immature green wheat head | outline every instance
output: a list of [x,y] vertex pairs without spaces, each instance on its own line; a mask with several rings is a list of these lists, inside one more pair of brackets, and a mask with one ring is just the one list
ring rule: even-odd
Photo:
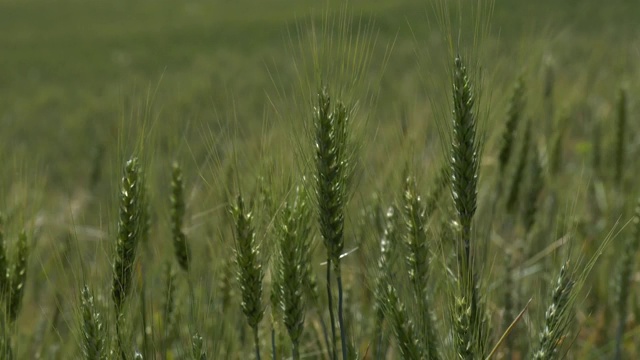
[[[342,357],[347,360],[348,354],[348,345],[343,314],[343,302],[342,279],[340,261],[344,246],[344,236],[345,208],[349,192],[349,185],[353,169],[352,159],[349,150],[349,129],[350,111],[339,101],[333,108],[326,87],[323,87],[318,94],[313,116],[315,128],[315,157],[316,169],[315,176],[316,184],[315,188],[320,230],[327,253],[327,289],[329,313],[331,324],[332,339],[335,339],[335,323],[333,313],[331,281],[331,270],[334,269],[338,292],[338,318],[340,329],[342,352]],[[336,360],[336,340],[334,344],[332,357]]]
[[27,240],[28,242],[26,231],[22,230],[18,238],[17,249],[12,268],[12,272],[10,277],[9,294],[7,304],[7,311],[10,321],[15,321],[19,313],[21,307],[25,284],[27,276],[27,263],[29,251]]
[[406,232],[404,238],[404,242],[406,246],[406,261],[410,279],[413,286],[415,301],[418,307],[420,335],[424,340],[427,359],[439,359],[435,325],[434,327],[432,310],[430,304],[428,289],[429,281],[429,267],[430,257],[427,238],[427,224],[425,201],[417,193],[416,179],[410,176],[405,179],[405,186],[403,195]]
[[504,175],[511,156],[515,139],[515,135],[524,110],[525,102],[525,89],[523,77],[521,75],[517,80],[512,91],[512,94],[508,105],[507,118],[505,124],[505,128],[502,135],[502,146],[499,153],[499,167],[501,175]]
[[475,102],[471,83],[461,59],[456,57],[454,64],[453,100],[454,104],[453,121],[453,132],[451,154],[450,158],[452,193],[457,217],[461,230],[462,250],[460,254],[460,265],[465,269],[469,269],[471,262],[471,232],[472,220],[477,208],[477,193],[479,170],[479,147],[476,137],[477,125],[474,106]]
[[573,297],[572,291],[574,287],[575,282],[569,269],[569,262],[567,261],[562,267],[551,295],[552,300],[545,314],[545,321],[543,329],[540,334],[540,340],[537,348],[532,355],[532,359],[537,360],[552,360],[558,357],[558,348],[562,342],[562,339],[566,336],[571,317],[568,312],[571,308]]
[[238,195],[236,205],[231,209],[235,220],[236,246],[236,260],[238,267],[238,279],[241,286],[242,294],[242,307],[251,328],[257,327],[258,323],[262,320],[264,309],[262,302],[262,295],[263,291],[262,282],[264,274],[263,268],[260,259],[260,254],[253,225],[253,213],[245,208],[245,204],[242,197]]
[[177,162],[173,162],[172,167],[171,194],[170,198],[171,208],[171,230],[175,255],[180,266],[185,271],[189,271],[190,250],[188,247],[186,236],[183,231],[183,224],[185,211],[184,187],[182,170]]
[[94,301],[94,296],[85,284],[81,292],[82,329],[81,329],[83,341],[82,348],[82,352],[85,360],[102,360],[106,358],[105,334],[100,314],[96,308]]
[[299,343],[304,324],[306,301],[304,296],[307,264],[310,260],[310,251],[311,245],[310,240],[309,209],[305,195],[298,187],[292,204],[285,203],[281,211],[278,227],[280,242],[279,268],[281,282],[281,305],[284,318],[284,322],[292,342],[294,359],[299,359]]
[[256,357],[260,360],[258,329],[258,325],[262,320],[264,313],[264,307],[262,303],[263,291],[263,283],[264,272],[260,257],[259,247],[256,240],[256,236],[253,223],[253,213],[245,208],[245,204],[242,196],[238,195],[236,204],[230,209],[235,223],[236,262],[238,267],[238,281],[241,287],[242,299],[241,305],[248,322],[254,333],[254,340],[256,351]]
[[480,162],[479,156],[480,146],[476,136],[477,124],[475,110],[475,101],[472,85],[466,69],[460,57],[456,57],[454,62],[453,83],[453,132],[450,157],[452,194],[457,221],[457,248],[458,272],[457,281],[458,293],[455,298],[454,309],[454,317],[455,339],[459,356],[463,359],[483,358],[485,354],[486,338],[489,333],[484,311],[477,288],[477,275],[474,270],[474,262],[472,250],[472,222],[477,206],[477,193]]
[[132,278],[137,245],[139,241],[139,237],[141,228],[141,215],[144,210],[141,197],[143,186],[141,172],[137,158],[133,158],[126,163],[122,180],[122,187],[120,197],[119,219],[118,226],[118,233],[113,271],[112,298],[118,315],[122,314],[122,308],[131,290],[133,280]]
[[320,230],[326,247],[329,253],[329,258],[338,272],[340,256],[344,247],[344,209],[348,195],[347,191],[350,173],[351,161],[348,151],[348,128],[349,114],[345,106],[339,103],[333,109],[327,89],[323,87],[319,93],[314,111],[315,137],[316,167],[316,197],[319,209]]

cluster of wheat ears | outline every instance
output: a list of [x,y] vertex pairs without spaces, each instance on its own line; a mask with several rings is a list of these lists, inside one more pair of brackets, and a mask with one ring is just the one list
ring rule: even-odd
[[[447,154],[426,195],[409,165],[402,173],[402,186],[395,201],[384,205],[379,197],[363,210],[362,223],[370,235],[355,250],[368,256],[362,280],[345,270],[347,209],[356,185],[357,145],[351,133],[355,107],[332,96],[328,87],[320,84],[308,111],[313,123],[310,139],[313,151],[312,171],[294,181],[282,199],[273,199],[268,189],[254,199],[239,190],[230,198],[225,219],[233,231],[233,259],[219,275],[216,304],[222,311],[206,310],[212,319],[195,321],[208,304],[198,303],[199,287],[189,275],[193,270],[193,240],[185,229],[186,183],[180,163],[173,163],[167,200],[170,210],[170,235],[180,275],[169,261],[164,269],[162,291],[159,295],[140,288],[141,269],[152,267],[139,256],[140,245],[149,241],[153,221],[144,163],[134,156],[124,164],[119,196],[119,213],[112,263],[110,298],[96,298],[91,284],[81,283],[77,304],[78,353],[86,360],[162,358],[207,359],[235,358],[408,359],[555,359],[571,356],[572,344],[581,336],[577,324],[586,324],[589,314],[575,308],[587,291],[596,261],[606,250],[612,236],[605,235],[593,248],[568,250],[563,245],[581,234],[570,224],[555,231],[543,219],[553,219],[558,205],[548,180],[560,172],[563,130],[555,130],[548,151],[542,154],[536,144],[532,121],[525,118],[526,84],[522,77],[515,81],[502,130],[495,188],[482,219],[499,222],[505,243],[503,253],[490,263],[488,259],[486,226],[477,222],[479,181],[484,137],[480,134],[475,88],[462,56],[455,56],[451,65],[451,118],[444,134]],[[15,255],[8,258],[4,216],[0,218],[0,303],[4,304],[0,340],[0,359],[15,359],[12,329],[20,310],[27,275],[28,231],[17,235]],[[622,238],[608,314],[613,320],[609,353],[616,359],[624,358],[631,315],[635,262],[640,244],[640,205],[632,218],[633,233]],[[627,106],[626,89],[619,92],[614,163],[616,184],[623,179]],[[314,254],[316,242],[324,247],[322,265]],[[140,315],[127,305],[139,294]],[[187,284],[182,297],[176,287],[182,274]],[[150,298],[160,299],[161,307],[145,308]],[[486,275],[491,267],[499,268],[499,280]],[[247,322],[236,324],[234,311],[241,312]],[[548,93],[552,92],[553,75],[550,69]],[[267,232],[270,242],[260,239]],[[181,305],[186,311],[177,316]]]

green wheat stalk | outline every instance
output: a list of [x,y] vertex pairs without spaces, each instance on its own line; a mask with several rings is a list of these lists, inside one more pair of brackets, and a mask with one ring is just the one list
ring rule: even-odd
[[424,351],[419,341],[419,337],[415,330],[415,326],[413,321],[408,315],[405,305],[399,297],[396,289],[392,284],[392,277],[386,276],[386,286],[382,286],[379,295],[382,298],[379,300],[384,306],[384,310],[385,316],[390,323],[394,333],[400,353],[402,359],[415,359],[419,360],[424,358]]
[[115,259],[113,268],[114,272],[112,288],[112,297],[117,314],[121,315],[125,301],[131,290],[133,280],[132,277],[137,245],[139,241],[141,225],[141,215],[143,211],[143,205],[141,202],[141,194],[143,186],[141,172],[137,158],[134,158],[126,162],[122,184],[120,199],[118,230]]
[[167,354],[170,343],[170,340],[173,335],[175,327],[175,318],[174,313],[175,309],[176,277],[171,261],[166,261],[164,268],[164,277],[163,300],[163,311],[162,315],[164,339],[163,338],[164,357],[167,358]]
[[82,349],[83,355],[86,360],[101,360],[106,359],[105,334],[103,325],[101,320],[101,316],[97,309],[94,301],[94,297],[89,288],[85,284],[81,292],[82,332],[83,340]]
[[27,274],[27,263],[29,252],[27,241],[27,236],[26,231],[22,230],[20,233],[18,238],[17,249],[14,260],[9,285],[9,296],[7,304],[8,315],[11,322],[14,322],[19,314],[21,308]]
[[525,97],[525,91],[524,80],[522,76],[519,76],[513,88],[511,96],[509,101],[505,126],[502,136],[502,145],[498,156],[499,162],[500,180],[506,173],[506,169],[512,154],[515,139],[515,135],[524,110],[526,100]]
[[140,239],[140,235],[143,228],[144,211],[143,195],[144,183],[140,167],[137,158],[131,158],[125,165],[121,188],[119,213],[118,232],[113,269],[112,298],[116,312],[116,333],[120,354],[123,360],[127,357],[122,343],[121,324],[123,320],[124,311],[123,307],[127,298],[130,294],[133,281],[133,271],[136,254],[136,249]]
[[189,272],[190,254],[190,250],[188,246],[186,236],[183,231],[183,225],[185,213],[184,184],[182,171],[178,163],[174,162],[172,166],[171,193],[170,199],[171,209],[171,229],[175,256],[180,266],[185,272]]
[[455,299],[454,306],[454,323],[456,344],[459,356],[464,359],[484,358],[486,337],[488,332],[485,314],[481,306],[478,292],[476,275],[473,268],[474,263],[471,240],[472,236],[472,222],[477,206],[477,193],[480,162],[479,157],[479,143],[476,138],[477,124],[474,106],[475,101],[471,82],[461,58],[456,56],[454,63],[453,84],[453,131],[450,160],[451,172],[451,189],[458,226],[458,249],[457,253],[458,273],[458,294]]
[[204,340],[202,336],[200,334],[196,333],[196,334],[192,336],[191,341],[192,339],[192,359],[195,360],[205,360],[207,359],[206,352],[204,346]]
[[625,325],[628,316],[627,312],[629,304],[630,291],[632,287],[632,276],[635,266],[635,260],[640,249],[640,199],[638,199],[633,219],[634,233],[626,238],[621,255],[619,272],[617,281],[616,308],[618,315],[618,325],[615,342],[616,346],[614,359],[622,359],[622,343],[624,335]]
[[[282,265],[282,256],[280,248],[276,248],[271,257],[270,267],[271,283],[270,295],[271,315],[271,326],[272,324],[271,335],[272,359],[278,358],[277,353],[278,348],[277,343],[277,334],[281,324],[283,315],[282,312],[282,307],[283,285],[284,283],[281,269]],[[277,239],[279,242],[281,239]]]
[[241,195],[237,195],[236,203],[231,209],[231,211],[235,224],[236,262],[238,266],[238,281],[241,287],[242,299],[242,309],[249,325],[253,330],[256,358],[260,360],[260,352],[258,326],[262,319],[264,314],[264,307],[262,303],[264,270],[260,260],[260,254],[253,225],[253,213],[245,208],[245,204]]
[[545,314],[545,321],[543,329],[540,333],[540,338],[538,346],[532,355],[532,360],[552,360],[558,358],[558,348],[566,335],[571,318],[569,311],[573,303],[573,290],[576,283],[568,269],[569,263],[568,261],[563,264],[557,279],[556,285],[551,294],[551,302]]
[[426,212],[427,210],[421,197],[417,194],[415,178],[408,176],[405,181],[405,186],[403,195],[404,201],[404,210],[406,230],[404,240],[407,253],[406,260],[409,271],[409,277],[413,286],[415,301],[418,306],[420,319],[422,319],[421,326],[421,335],[425,342],[427,359],[437,359],[439,358],[432,312],[430,308],[427,286],[429,283],[429,251],[427,241],[426,224],[427,226]]
[[339,102],[332,110],[331,101],[327,90],[324,86],[318,93],[317,103],[314,109],[316,174],[315,172],[316,187],[315,187],[318,210],[320,230],[327,253],[327,271],[326,275],[328,303],[333,343],[333,351],[332,358],[337,359],[335,335],[335,323],[333,311],[331,280],[331,271],[334,270],[338,289],[338,318],[340,329],[343,359],[348,359],[348,345],[343,313],[343,297],[341,263],[341,256],[344,246],[344,233],[345,211],[349,188],[349,181],[352,169],[351,159],[348,150],[348,125],[350,114],[345,106]]
[[304,294],[306,264],[309,260],[310,242],[309,209],[304,195],[298,187],[293,204],[285,203],[282,209],[278,228],[280,240],[280,277],[282,281],[281,292],[281,304],[285,326],[287,330],[292,343],[292,356],[294,360],[300,359],[299,346],[304,324],[304,317],[306,304]]
[[472,92],[471,83],[461,59],[456,57],[454,64],[453,100],[454,104],[453,117],[453,134],[450,160],[452,192],[455,209],[461,230],[461,242],[462,248],[458,256],[461,270],[471,270],[471,236],[472,220],[477,208],[477,193],[479,170],[479,145],[476,139],[476,129],[477,125],[474,112],[474,105],[475,99]]
[[376,351],[376,359],[382,359],[385,355],[385,349],[383,349],[383,325],[385,317],[385,293],[389,275],[393,270],[393,260],[394,248],[399,237],[398,212],[394,206],[388,208],[384,215],[382,235],[379,243],[380,252],[377,264],[377,270],[375,288],[374,294],[376,302],[375,317],[375,332],[377,344]]

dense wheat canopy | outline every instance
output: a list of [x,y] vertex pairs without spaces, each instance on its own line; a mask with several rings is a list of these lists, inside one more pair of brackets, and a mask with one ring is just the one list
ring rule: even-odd
[[27,359],[280,359],[365,360],[416,359],[634,359],[640,357],[640,188],[634,176],[640,171],[640,125],[636,120],[640,90],[640,3],[627,1],[421,0],[316,1],[302,0],[154,0],[0,0],[0,341],[0,360]]

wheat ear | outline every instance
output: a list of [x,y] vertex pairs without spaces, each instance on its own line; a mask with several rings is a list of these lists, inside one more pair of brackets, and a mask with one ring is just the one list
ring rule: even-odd
[[122,183],[119,212],[118,233],[114,266],[114,272],[112,288],[112,298],[118,315],[122,315],[122,308],[131,290],[132,282],[132,276],[141,226],[141,215],[143,211],[143,205],[141,202],[142,180],[141,173],[137,158],[133,158],[126,163]]
[[9,295],[7,304],[9,319],[11,322],[15,321],[21,308],[27,274],[27,263],[29,252],[27,241],[28,241],[26,231],[22,230],[18,238],[17,249],[13,264],[11,278],[10,276]]
[[510,100],[509,101],[505,126],[502,136],[502,145],[499,154],[499,169],[501,176],[500,178],[506,174],[506,169],[512,154],[517,128],[523,113],[525,105],[525,89],[523,77],[521,75],[517,80],[513,88]]
[[119,213],[118,232],[113,270],[112,298],[116,312],[116,338],[121,358],[125,360],[127,356],[122,341],[121,327],[124,320],[124,304],[130,294],[133,281],[133,270],[136,257],[136,250],[140,239],[140,235],[143,228],[144,211],[143,193],[144,183],[137,157],[126,162],[121,188]]
[[182,171],[178,163],[174,162],[172,166],[171,193],[170,199],[171,207],[171,229],[175,256],[180,266],[184,271],[188,272],[190,263],[190,250],[188,247],[186,236],[183,231],[183,225],[185,213],[184,184]]
[[82,330],[81,328],[83,340],[82,350],[85,360],[102,360],[106,359],[105,336],[103,325],[101,321],[101,316],[96,307],[94,301],[94,297],[89,288],[85,285],[81,292]]
[[260,258],[260,254],[253,225],[253,213],[245,208],[245,204],[243,198],[239,195],[235,204],[231,210],[235,223],[236,262],[238,266],[238,281],[241,287],[242,299],[241,306],[249,325],[253,329],[256,358],[260,360],[260,354],[258,326],[262,319],[264,314],[264,307],[262,303],[264,270]]
[[477,193],[480,162],[479,154],[480,146],[477,138],[477,124],[475,110],[475,100],[471,81],[461,58],[456,56],[454,63],[453,84],[453,134],[452,138],[450,162],[452,196],[458,225],[457,259],[458,263],[458,292],[454,304],[454,327],[456,331],[456,340],[459,356],[463,359],[484,358],[485,354],[486,337],[488,333],[487,325],[479,297],[472,250],[472,222],[477,206]]
[[299,346],[304,324],[305,305],[304,293],[306,262],[309,261],[310,241],[309,211],[305,194],[297,187],[296,196],[292,205],[285,204],[281,213],[279,226],[280,246],[280,254],[279,259],[281,263],[279,269],[281,273],[282,287],[282,294],[281,298],[284,323],[292,343],[292,358],[296,360],[300,359]]
[[383,327],[385,316],[385,293],[389,274],[391,274],[393,267],[393,260],[394,248],[399,237],[398,212],[394,206],[388,208],[384,216],[382,234],[380,240],[380,252],[378,261],[375,288],[374,292],[376,303],[375,333],[377,342],[376,349],[376,358],[381,359],[385,357],[386,352],[383,348]]
[[387,284],[381,288],[380,300],[384,305],[385,316],[391,324],[398,346],[400,353],[402,359],[424,359],[424,352],[418,340],[418,335],[416,334],[414,322],[408,317],[406,307],[399,297],[396,289],[391,283],[392,277],[386,277]]
[[339,323],[343,358],[346,359],[348,354],[348,346],[343,313],[343,293],[342,289],[341,256],[344,246],[344,237],[345,207],[347,200],[350,175],[352,168],[351,159],[348,149],[349,125],[350,113],[344,105],[339,103],[332,110],[331,101],[327,90],[324,86],[319,92],[313,118],[315,127],[316,197],[318,209],[320,230],[327,253],[327,294],[333,344],[333,359],[337,359],[335,335],[335,322],[333,312],[333,299],[331,284],[331,271],[334,270],[338,289],[338,319]]
[[410,279],[413,286],[415,301],[419,309],[421,336],[424,340],[427,359],[439,359],[438,351],[432,313],[429,302],[429,295],[427,290],[429,269],[429,253],[426,229],[427,222],[426,215],[426,208],[422,199],[417,193],[415,178],[409,176],[405,181],[405,186],[403,195],[404,201],[404,210],[406,231],[404,238],[404,242],[406,246],[406,260]]
[[569,269],[569,263],[567,260],[562,267],[551,295],[551,302],[545,314],[545,323],[543,329],[540,334],[540,342],[532,357],[535,360],[552,360],[557,358],[559,346],[566,335],[568,326],[571,318],[568,313],[573,302],[572,290],[574,289],[575,281],[571,276]]

